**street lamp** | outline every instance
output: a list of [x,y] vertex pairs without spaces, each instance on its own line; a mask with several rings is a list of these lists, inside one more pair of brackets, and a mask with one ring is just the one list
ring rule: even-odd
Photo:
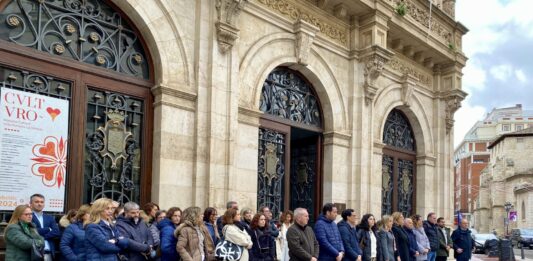
[[510,236],[509,235],[508,229],[509,227],[509,213],[512,208],[513,208],[513,204],[511,202],[507,202],[504,204],[505,212],[506,210],[506,215],[504,219],[504,224],[506,228],[506,237]]

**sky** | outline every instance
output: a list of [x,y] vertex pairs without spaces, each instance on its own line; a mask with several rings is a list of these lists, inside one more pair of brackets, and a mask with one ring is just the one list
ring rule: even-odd
[[521,103],[524,109],[533,110],[533,0],[456,0],[456,19],[470,30],[463,38],[463,51],[468,58],[467,65],[463,69],[462,88],[469,94],[462,103],[462,107],[455,113],[454,135],[454,146],[458,146],[466,133],[476,121],[481,120],[494,108],[510,107]]

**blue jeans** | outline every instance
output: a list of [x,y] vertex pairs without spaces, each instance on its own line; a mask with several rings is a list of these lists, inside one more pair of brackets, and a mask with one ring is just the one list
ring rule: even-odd
[[428,253],[427,257],[427,261],[435,261],[436,259],[437,253],[436,251],[432,251]]

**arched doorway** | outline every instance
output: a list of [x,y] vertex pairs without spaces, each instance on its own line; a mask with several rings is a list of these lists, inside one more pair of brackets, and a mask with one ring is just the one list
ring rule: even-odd
[[260,110],[264,112],[259,131],[258,188],[258,206],[268,206],[273,213],[274,218],[278,218],[281,211],[302,207],[308,209],[311,222],[315,219],[321,204],[322,156],[322,113],[319,100],[311,84],[298,72],[285,67],[277,67],[269,74],[263,85],[260,103]]
[[[131,24],[126,16],[109,1],[82,0],[78,1],[59,0],[51,1],[25,0],[13,0],[0,2],[0,84],[3,90],[14,90],[41,97],[49,97],[67,102],[66,122],[68,135],[65,140],[66,162],[60,161],[67,173],[43,172],[43,179],[56,179],[55,186],[64,189],[65,198],[53,202],[64,209],[78,208],[81,203],[89,203],[100,197],[111,198],[120,202],[134,201],[142,204],[150,200],[151,168],[152,144],[153,99],[150,89],[154,82],[150,56],[137,30]],[[33,187],[26,186],[28,196],[37,192]]]
[[383,134],[383,142],[386,146],[383,148],[382,165],[382,215],[389,215],[396,211],[402,212],[405,218],[415,213],[415,207],[416,189],[415,185],[416,179],[416,144],[411,126],[407,118],[403,112],[397,109],[393,109],[389,114],[385,123]]

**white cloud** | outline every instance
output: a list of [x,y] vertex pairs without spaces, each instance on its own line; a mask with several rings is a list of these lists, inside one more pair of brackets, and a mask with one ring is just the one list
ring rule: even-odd
[[482,69],[480,65],[475,61],[477,60],[472,60],[466,64],[463,70],[464,75],[462,80],[463,82],[463,88],[468,92],[475,90],[483,90],[485,87],[486,75],[486,71]]
[[[510,1],[492,0],[458,0],[456,4],[456,19],[465,25],[470,31],[464,36],[463,47],[464,52],[470,57],[477,53],[484,53],[491,54],[498,46],[511,39],[512,39],[511,30],[522,32],[527,37],[533,38],[533,15],[530,14],[533,7],[533,1],[529,0],[514,0]],[[510,23],[512,23],[512,27],[504,27]]]
[[527,81],[526,75],[525,74],[523,70],[519,69],[515,71],[515,75],[518,80],[522,83],[526,83]]
[[455,113],[454,118],[455,122],[454,123],[454,147],[457,147],[464,138],[466,134],[477,121],[483,120],[485,116],[487,111],[483,107],[479,106],[470,106],[468,96],[462,103],[462,107]]
[[507,64],[501,64],[503,65],[499,65],[491,67],[490,72],[493,77],[501,81],[507,81],[512,76],[513,72],[513,68],[511,65]]

